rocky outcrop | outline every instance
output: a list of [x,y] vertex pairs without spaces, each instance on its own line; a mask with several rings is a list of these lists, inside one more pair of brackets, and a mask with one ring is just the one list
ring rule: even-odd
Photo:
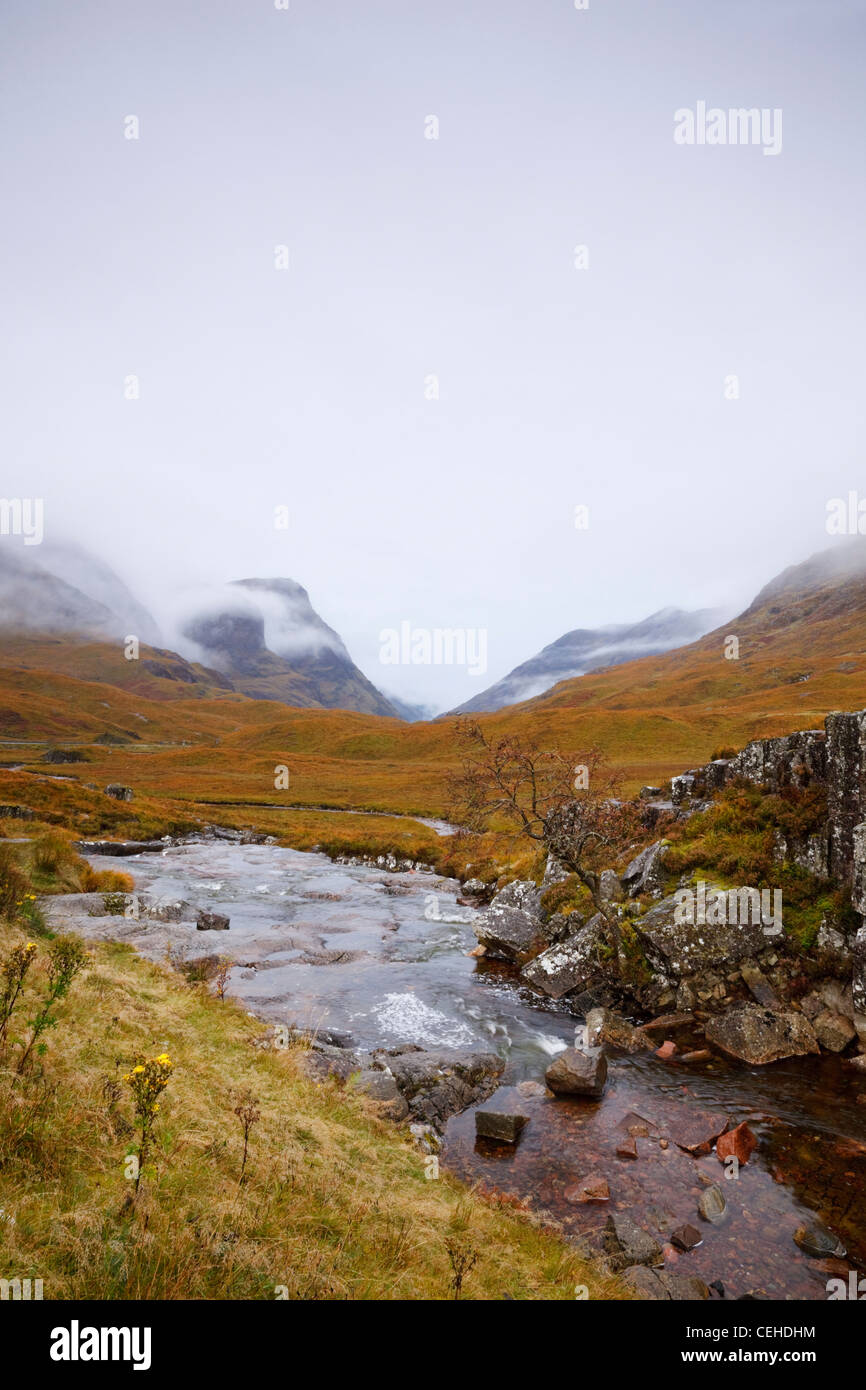
[[[734,779],[740,778],[777,793],[790,786],[799,789],[814,785],[826,787],[827,799],[826,840],[818,839],[806,847],[795,849],[811,872],[822,871],[835,879],[850,882],[855,869],[855,828],[866,820],[866,711],[829,713],[823,730],[805,730],[781,737],[752,741],[733,759],[721,759],[676,776],[671,783],[671,799],[678,809],[697,798],[710,797]],[[861,836],[859,852],[862,858],[866,847]]]
[[830,870],[838,878],[849,879],[853,876],[855,827],[863,821],[866,804],[864,793],[864,778],[866,774],[866,760],[864,756],[864,736],[866,732],[866,710],[853,714],[835,713],[828,716],[825,722],[826,734],[826,771],[828,810]]
[[[785,935],[782,889],[742,886],[721,890],[683,876],[675,894],[664,864],[669,842],[660,838],[634,855],[624,870],[600,866],[599,886],[606,916],[619,919],[627,967],[621,970],[611,951],[608,924],[600,913],[585,924],[577,914],[545,917],[540,895],[566,874],[562,866],[549,857],[541,890],[529,881],[513,883],[496,895],[475,930],[490,954],[522,966],[521,981],[551,1000],[568,999],[574,1010],[585,1015],[597,1006],[695,1013],[700,1023],[714,1015],[706,1036],[729,1055],[759,1066],[779,1058],[817,1052],[844,1052],[856,1038],[866,1052],[866,711],[828,715],[824,727],[751,742],[736,756],[719,758],[672,778],[669,800],[659,800],[660,788],[647,786],[641,792],[642,813],[658,812],[663,825],[705,809],[727,784],[742,779],[775,794],[815,787],[826,796],[827,817],[818,830],[813,816],[822,814],[822,796],[812,797],[804,805],[813,821],[806,832],[776,830],[772,847],[775,860],[850,890],[852,906],[865,925],[856,938],[846,906],[829,906],[817,934],[813,956],[813,1002],[801,1012],[798,1001],[805,987],[801,959]],[[631,1051],[637,1040],[631,1025],[615,1026],[608,1018],[596,1038]],[[822,985],[837,983],[846,976],[854,982],[847,1001],[818,996]],[[658,900],[644,911],[647,896]]]
[[655,968],[676,979],[703,973],[712,967],[725,963],[731,965],[754,955],[766,947],[767,939],[762,922],[706,924],[702,925],[681,921],[680,900],[672,895],[634,921],[635,930],[645,946],[647,956]]

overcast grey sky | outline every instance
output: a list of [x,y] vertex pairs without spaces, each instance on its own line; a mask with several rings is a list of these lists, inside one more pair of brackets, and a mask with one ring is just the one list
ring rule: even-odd
[[[826,500],[864,486],[865,3],[855,0],[594,0],[581,12],[571,0],[293,0],[287,13],[268,0],[8,0],[3,11],[2,136],[5,462],[2,494],[45,497],[47,535],[65,529],[113,563],[163,622],[182,587],[254,575],[295,577],[377,685],[442,706],[467,698],[570,628],[640,618],[665,604],[698,607],[747,598],[777,570],[826,545]],[[379,631],[407,620],[415,626],[487,629],[489,671],[379,666]],[[782,149],[675,144],[674,111],[707,106],[782,109]],[[140,400],[123,398],[128,375],[140,378]],[[289,529],[274,529],[276,506],[289,506]],[[289,246],[289,270],[274,268],[278,245]],[[588,247],[588,269],[575,269],[575,245]],[[439,377],[439,400],[424,398],[429,375]],[[589,506],[589,529],[574,527],[579,504]],[[738,377],[740,399],[726,399],[726,377]],[[126,117],[139,119],[139,139],[125,139]]]

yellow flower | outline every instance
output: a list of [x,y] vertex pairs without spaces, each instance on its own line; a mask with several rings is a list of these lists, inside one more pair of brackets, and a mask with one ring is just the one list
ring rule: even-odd
[[134,1067],[132,1074],[135,1075],[144,1073],[145,1069],[143,1065],[139,1064]]

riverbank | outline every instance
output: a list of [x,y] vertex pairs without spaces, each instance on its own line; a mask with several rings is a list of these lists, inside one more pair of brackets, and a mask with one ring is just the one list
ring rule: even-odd
[[[484,1199],[444,1172],[432,1180],[424,1155],[376,1112],[373,1102],[332,1080],[316,1085],[303,1075],[304,1047],[267,1045],[271,1031],[240,1006],[141,956],[125,943],[90,941],[88,969],[76,979],[34,1068],[19,1078],[9,1056],[0,1073],[0,1269],[3,1277],[42,1279],[46,1299],[446,1299],[455,1297],[455,1265],[465,1270],[461,1296],[470,1299],[573,1299],[580,1285],[594,1298],[622,1298],[623,1288],[576,1255],[559,1237],[501,1199]],[[173,1063],[155,1129],[155,1143],[134,1208],[128,1156],[136,1150],[131,1094],[123,1081],[137,1057],[166,1053]],[[243,1133],[235,1106],[248,1091],[261,1115],[252,1128],[242,1183]],[[28,977],[27,1005],[42,985],[49,937],[34,935],[38,960]],[[0,958],[28,939],[22,926],[1,922]]]

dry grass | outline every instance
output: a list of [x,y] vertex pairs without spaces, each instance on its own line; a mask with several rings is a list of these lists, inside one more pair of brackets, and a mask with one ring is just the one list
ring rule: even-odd
[[[0,1087],[0,1276],[43,1279],[45,1298],[140,1299],[270,1299],[282,1295],[294,1299],[445,1299],[453,1296],[452,1252],[478,1254],[463,1287],[468,1299],[571,1299],[582,1283],[594,1298],[622,1298],[624,1290],[580,1261],[555,1233],[444,1175],[432,1182],[424,1177],[424,1158],[394,1126],[377,1118],[370,1101],[336,1084],[314,1085],[301,1075],[298,1051],[259,1047],[265,1027],[230,1003],[219,1003],[202,985],[192,989],[179,975],[140,959],[126,945],[94,944],[90,969],[75,982],[34,1074],[16,1078],[8,1058]],[[123,1163],[134,1146],[131,1098],[122,1078],[137,1055],[154,1056],[167,1050],[174,1065],[158,1119],[154,1155],[133,1206]],[[245,1182],[240,1181],[244,1136],[235,1110],[242,1094],[251,1093],[262,1113],[250,1136]],[[0,953],[26,938],[16,926],[0,926]],[[27,979],[32,990],[39,976],[38,965]]]

